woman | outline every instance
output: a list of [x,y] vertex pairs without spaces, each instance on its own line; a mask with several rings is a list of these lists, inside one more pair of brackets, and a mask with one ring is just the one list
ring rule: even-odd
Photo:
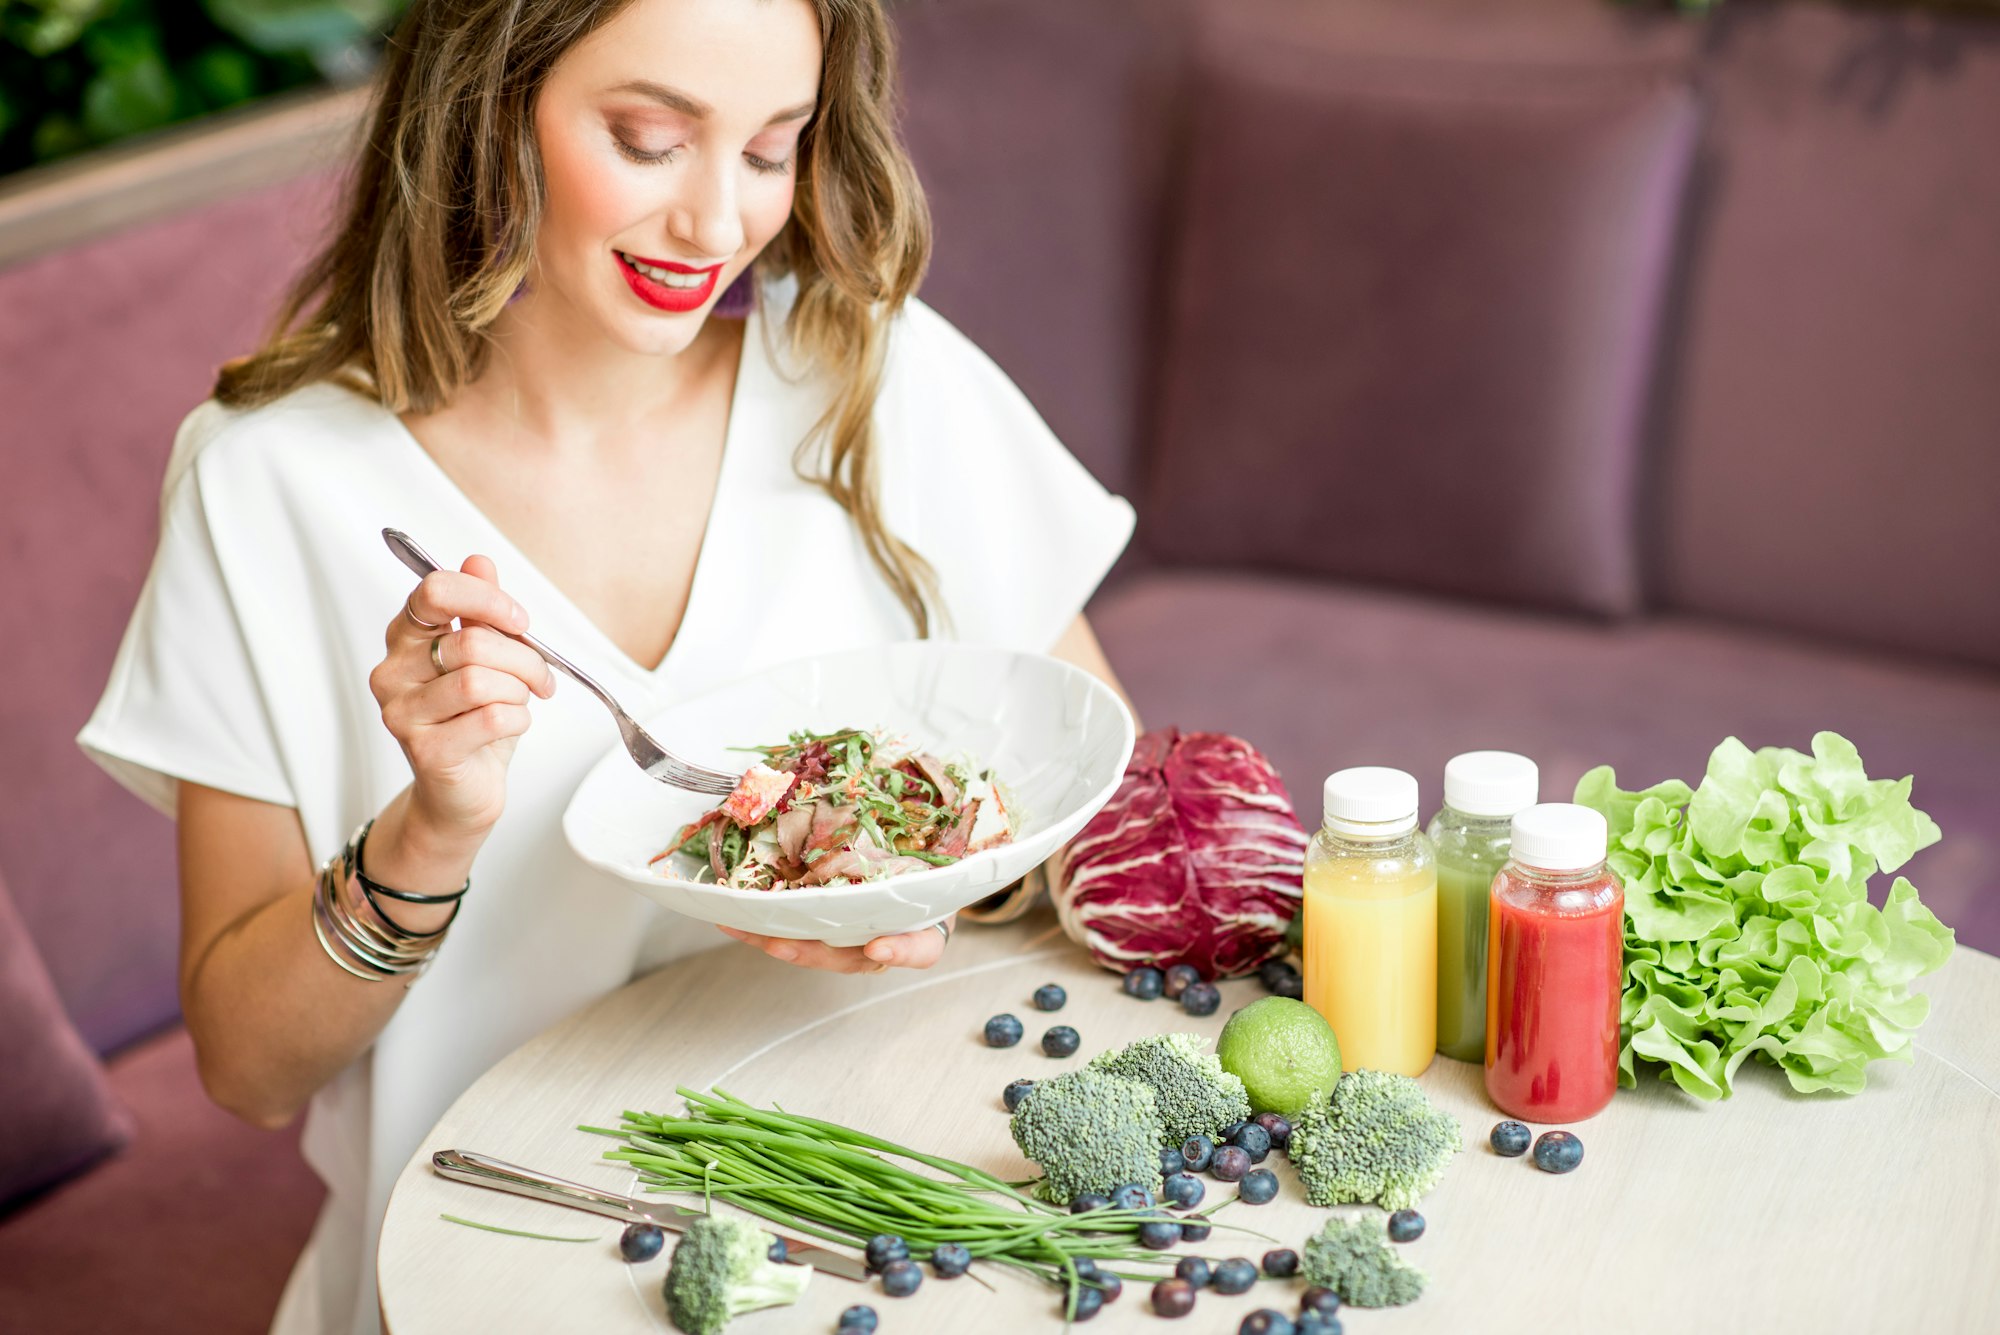
[[[714,943],[706,926],[665,913],[577,861],[559,835],[565,799],[613,735],[600,706],[499,630],[533,628],[589,666],[637,714],[798,654],[938,633],[1056,653],[1111,679],[1079,608],[1129,537],[1132,513],[1068,456],[1001,373],[912,295],[929,250],[925,209],[889,120],[892,54],[878,0],[417,0],[393,43],[340,232],[305,273],[271,343],[226,370],[178,435],[164,486],[160,549],[104,698],[80,740],[113,773],[180,821],[182,1003],[211,1096],[249,1122],[276,1127],[310,1104],[303,1144],[330,1197],[283,1299],[275,1330],[336,1333],[374,1329],[373,1241],[391,1183],[431,1123],[479,1072],[540,1028],[651,966]],[[350,854],[428,970],[380,976],[354,966],[320,909],[351,889]],[[949,933],[925,930],[852,949],[744,937],[779,960],[845,972],[934,964]],[[377,535],[397,526],[464,564],[410,586]]]

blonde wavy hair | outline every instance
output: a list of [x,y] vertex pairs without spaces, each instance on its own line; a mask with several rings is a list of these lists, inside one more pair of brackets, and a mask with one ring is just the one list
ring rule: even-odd
[[[361,152],[347,182],[340,227],[294,283],[262,348],[220,370],[214,392],[225,405],[254,407],[308,384],[330,379],[369,393],[393,412],[431,412],[482,371],[491,350],[485,332],[529,273],[545,187],[532,121],[535,96],[562,55],[631,0],[415,0],[389,45]],[[763,277],[796,276],[797,296],[786,329],[792,351],[833,376],[838,391],[815,429],[799,447],[794,467],[845,508],[879,570],[924,637],[941,611],[933,568],[885,527],[871,418],[882,380],[889,322],[921,280],[930,252],[930,219],[917,177],[894,128],[895,54],[892,31],[878,0],[813,0],[824,47],[819,106],[800,139],[792,216],[753,266]]]

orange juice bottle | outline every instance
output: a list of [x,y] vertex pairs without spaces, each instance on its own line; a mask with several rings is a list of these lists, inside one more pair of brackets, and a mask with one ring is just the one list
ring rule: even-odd
[[1417,825],[1419,793],[1415,777],[1395,769],[1364,767],[1338,771],[1324,782],[1324,824],[1311,841],[1304,866],[1304,999],[1333,1026],[1345,1071],[1366,1068],[1415,1076],[1427,1068],[1436,1049],[1437,881],[1434,847]]

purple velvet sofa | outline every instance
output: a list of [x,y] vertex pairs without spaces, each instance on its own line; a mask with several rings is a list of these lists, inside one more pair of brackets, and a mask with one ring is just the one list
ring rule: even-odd
[[[1008,369],[1082,460],[1140,508],[1139,536],[1090,613],[1148,723],[1236,732],[1266,749],[1307,808],[1327,770],[1367,762],[1413,769],[1434,801],[1443,761],[1458,750],[1501,746],[1537,756],[1551,796],[1606,761],[1629,783],[1697,774],[1721,737],[1802,747],[1822,727],[1853,738],[1875,774],[1916,776],[1914,797],[1946,833],[1907,870],[1961,941],[2000,951],[2000,379],[1990,369],[2000,338],[2000,155],[2000,23],[1738,0],[1705,21],[1577,0],[940,0],[902,5],[908,134],[932,199],[939,244],[924,294]],[[147,564],[170,428],[207,387],[215,362],[249,345],[323,217],[330,182],[306,175],[0,271],[0,619],[16,636],[0,704],[0,865],[67,1048],[107,1059],[112,1158],[0,1211],[0,1329],[261,1331],[319,1199],[290,1134],[252,1131],[206,1104],[176,1014],[172,830],[95,771],[73,748]]]

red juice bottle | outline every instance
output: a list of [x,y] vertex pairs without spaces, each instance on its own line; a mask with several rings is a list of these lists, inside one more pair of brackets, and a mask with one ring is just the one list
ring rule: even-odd
[[1607,824],[1600,812],[1578,805],[1555,803],[1529,807],[1513,817],[1511,856],[1491,883],[1489,916],[1485,1080],[1490,1099],[1503,1111],[1528,1122],[1570,1123],[1594,1115],[1608,1104],[1616,1088],[1622,978],[1623,890],[1606,866]]

